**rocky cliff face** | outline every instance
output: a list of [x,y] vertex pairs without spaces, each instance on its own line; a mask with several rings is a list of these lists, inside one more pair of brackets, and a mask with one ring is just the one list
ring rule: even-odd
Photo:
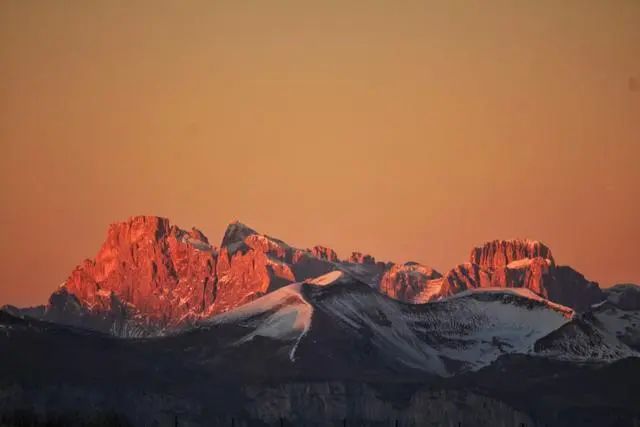
[[114,297],[125,305],[129,305],[150,320],[172,323],[191,313],[201,312],[213,302],[215,293],[217,251],[198,230],[186,231],[170,224],[167,219],[155,217],[135,217],[128,221],[110,226],[106,240],[93,260],[86,260],[73,271],[63,286],[65,290],[76,297],[84,307],[96,311],[111,311]]
[[521,287],[526,288],[545,298],[580,311],[587,310],[591,305],[603,300],[604,296],[597,283],[589,281],[581,274],[567,266],[557,266],[549,248],[538,241],[522,240],[496,240],[471,250],[470,263],[461,264],[444,275],[440,297],[446,297],[468,289],[492,287],[506,288]]
[[458,265],[443,276],[432,268],[412,262],[401,264],[376,262],[375,257],[355,251],[343,262],[331,248],[319,246],[308,249],[295,248],[280,240],[260,233],[239,222],[229,224],[219,248],[214,247],[202,232],[194,228],[188,231],[171,224],[167,219],[149,216],[139,216],[110,226],[105,241],[94,259],[87,259],[74,269],[61,288],[54,292],[45,308],[22,310],[23,314],[126,336],[149,335],[167,328],[182,327],[242,305],[291,283],[305,281],[333,271],[339,271],[372,287],[392,298],[409,303],[423,303],[449,296],[469,289],[495,287],[524,287],[548,299],[581,311],[605,298],[598,286],[571,268],[557,266],[549,248],[540,242],[525,240],[497,240],[473,249],[468,263]]
[[481,268],[478,264],[466,263],[457,266],[445,274],[442,280],[441,290],[438,296],[443,297],[450,296],[468,289],[491,287],[491,279],[490,272]]
[[540,242],[529,240],[494,240],[483,245],[483,246],[472,249],[470,257],[470,262],[478,265],[486,269],[493,269],[506,266],[512,262],[528,258],[539,258],[549,259],[553,264],[553,257],[549,248]]
[[404,264],[396,264],[390,267],[384,274],[381,279],[379,287],[380,292],[390,297],[401,301],[413,303],[425,303],[440,295],[441,283],[441,274],[432,268],[413,262],[408,262]]
[[[160,329],[179,327],[239,306],[290,283],[316,277],[339,268],[337,253],[330,249],[317,246],[310,251],[294,248],[279,240],[262,234],[238,222],[229,224],[219,249],[211,245],[205,235],[197,229],[186,231],[177,227],[164,218],[145,216],[139,216],[110,226],[104,243],[94,259],[88,259],[76,267],[60,289],[53,293],[41,317],[50,321],[87,327],[120,335],[146,335]],[[362,262],[370,262],[364,256]]]
[[60,289],[53,294],[46,308],[45,319],[64,323],[89,325],[95,329],[112,332],[133,328],[142,333],[145,326],[159,325],[169,327],[197,317],[208,310],[215,300],[217,276],[216,271],[218,251],[198,229],[186,231],[170,224],[166,218],[139,216],[124,222],[110,225],[105,241],[94,259],[88,259],[76,267]]
[[325,260],[332,262],[340,262],[337,254],[334,250],[320,245],[315,245],[311,250],[311,254],[317,258]]

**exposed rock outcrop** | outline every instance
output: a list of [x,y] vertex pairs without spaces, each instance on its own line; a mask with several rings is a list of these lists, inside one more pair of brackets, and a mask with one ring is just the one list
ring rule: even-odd
[[315,245],[311,250],[311,254],[317,258],[333,262],[340,262],[337,254],[333,249],[318,245]]
[[445,274],[442,281],[442,287],[439,296],[445,297],[450,296],[468,289],[491,287],[491,273],[478,265],[473,263],[465,263],[457,266]]
[[80,319],[91,317],[103,320],[90,322],[93,328],[110,331],[118,323],[124,323],[137,319],[138,323],[159,325],[163,327],[175,326],[189,318],[196,318],[213,304],[216,296],[216,269],[218,250],[210,245],[203,233],[196,229],[186,231],[170,224],[167,219],[149,216],[138,216],[109,227],[106,240],[93,260],[86,260],[76,268],[58,291],[51,296],[44,318],[74,324]]
[[56,322],[86,327],[119,335],[145,335],[162,329],[179,327],[239,306],[290,283],[316,277],[337,269],[337,255],[330,249],[317,247],[310,251],[294,248],[279,240],[262,234],[239,222],[231,223],[225,232],[220,249],[213,247],[202,232],[194,228],[189,232],[170,224],[168,219],[150,216],[138,216],[109,227],[106,240],[94,259],[87,259],[75,269],[59,290],[54,293],[40,318]]
[[347,262],[355,264],[375,264],[376,262],[374,257],[373,256],[356,251],[355,251],[348,257]]
[[438,296],[440,292],[440,281],[433,279],[438,279],[443,278],[441,274],[432,268],[413,262],[408,262],[404,264],[395,264],[384,273],[380,282],[379,288],[380,292],[390,297],[401,301],[415,303],[425,303]]
[[340,261],[335,251],[322,245],[309,249],[297,249],[278,239],[262,234],[239,222],[231,223],[226,230],[219,249],[213,246],[202,232],[194,228],[188,231],[171,224],[167,219],[150,216],[138,216],[110,226],[105,241],[94,259],[87,259],[75,268],[67,280],[52,296],[44,308],[16,310],[25,315],[127,336],[147,335],[190,324],[237,307],[294,282],[300,282],[337,271],[363,282],[392,298],[409,303],[422,303],[456,294],[468,289],[494,287],[524,287],[552,301],[583,311],[605,298],[598,286],[571,268],[556,266],[550,249],[540,242],[525,240],[492,241],[471,251],[471,262],[459,265],[443,276],[431,268],[412,262],[401,264],[376,262],[375,257],[355,251],[345,261]]
[[487,269],[507,266],[509,263],[527,258],[534,258],[539,257],[550,260],[553,264],[553,258],[550,248],[538,241],[513,239],[515,240],[495,240],[484,244],[483,246],[472,249],[470,257],[470,262]]
[[581,274],[568,266],[557,266],[549,248],[541,242],[528,240],[494,240],[472,250],[469,263],[459,265],[444,275],[440,296],[445,297],[468,289],[492,287],[504,288],[519,287],[526,288],[547,299],[572,308],[578,311],[585,311],[593,304],[603,300],[604,296],[597,283],[589,281]]

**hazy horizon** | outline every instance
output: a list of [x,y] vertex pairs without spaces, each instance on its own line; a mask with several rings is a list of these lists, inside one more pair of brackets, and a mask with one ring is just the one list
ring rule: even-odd
[[0,235],[0,253],[4,273],[0,304],[30,305],[42,303],[83,259],[95,256],[110,224],[138,214],[165,216],[182,228],[198,227],[217,245],[228,222],[236,220],[301,248],[323,243],[344,256],[356,249],[384,260],[421,262],[442,272],[466,260],[472,247],[492,239],[532,238],[550,245],[558,264],[569,265],[604,286],[625,282],[640,283],[638,255],[640,204],[640,89],[640,2],[632,0],[601,1],[589,0],[518,2],[495,0],[479,3],[456,1],[243,3],[228,1],[151,2],[7,1],[0,3]]

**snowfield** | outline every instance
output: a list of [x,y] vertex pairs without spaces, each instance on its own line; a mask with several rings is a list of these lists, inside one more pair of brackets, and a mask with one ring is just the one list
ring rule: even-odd
[[577,328],[573,325],[583,321],[572,309],[549,301],[525,288],[484,288],[469,290],[442,300],[421,305],[405,304],[385,296],[340,271],[333,271],[317,278],[289,285],[238,308],[212,318],[206,324],[213,325],[231,324],[246,328],[246,332],[234,345],[242,345],[259,336],[280,341],[287,346],[290,362],[296,362],[300,343],[317,327],[317,314],[322,313],[336,323],[345,336],[363,339],[384,359],[405,367],[441,376],[448,376],[465,371],[474,371],[489,365],[503,354],[528,354],[567,360],[597,360],[610,361],[637,354],[617,338],[629,329],[618,320],[621,316],[628,322],[637,322],[637,312],[620,314],[602,313],[597,316],[598,327]]
[[212,318],[208,323],[210,325],[234,323],[248,328],[249,332],[235,344],[238,345],[250,341],[257,336],[265,337],[294,343],[289,355],[290,361],[295,361],[295,353],[298,345],[303,336],[307,333],[311,325],[313,308],[300,294],[301,284],[296,283],[277,290],[238,308]]

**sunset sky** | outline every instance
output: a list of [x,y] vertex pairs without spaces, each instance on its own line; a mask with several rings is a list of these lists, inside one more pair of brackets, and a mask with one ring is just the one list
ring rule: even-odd
[[550,244],[558,263],[571,265],[603,286],[640,279],[640,0],[497,1],[54,1],[0,0],[0,304],[41,304],[81,260],[95,255],[110,223],[138,214],[164,215],[182,227],[198,226],[217,244],[228,222],[238,219],[259,230],[301,247],[322,244],[335,248],[342,257],[357,248],[384,260],[424,262],[442,272],[467,259],[471,247],[494,238],[531,237]]

